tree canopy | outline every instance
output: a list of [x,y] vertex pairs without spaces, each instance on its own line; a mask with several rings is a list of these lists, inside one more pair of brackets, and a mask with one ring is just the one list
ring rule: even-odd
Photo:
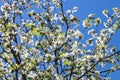
[[[102,11],[103,14],[106,18],[106,22],[103,22],[100,17],[95,17],[98,16],[94,13],[89,14],[87,18],[83,20],[79,20],[81,19],[75,15],[78,9],[77,5],[71,9],[65,10],[63,4],[66,1],[62,0],[1,0],[2,5],[0,12],[0,76],[1,80],[107,80],[111,79],[107,76],[115,71],[120,69],[120,63],[119,65],[120,57],[120,51],[116,51],[116,47],[114,44],[110,44],[113,35],[119,30],[120,26],[120,9],[116,7],[112,8],[112,12],[106,9]],[[110,67],[106,69],[106,65],[112,64]]]

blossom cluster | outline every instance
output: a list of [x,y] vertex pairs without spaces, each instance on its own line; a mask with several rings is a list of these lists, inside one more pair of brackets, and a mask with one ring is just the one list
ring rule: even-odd
[[[4,80],[36,80],[34,79],[41,80],[97,80],[102,79],[107,80],[111,79],[105,75],[108,73],[111,73],[116,70],[120,69],[118,62],[120,61],[119,50],[117,53],[115,46],[111,44],[109,44],[112,39],[112,37],[115,33],[115,32],[119,30],[120,26],[120,9],[116,7],[113,10],[113,14],[110,14],[108,10],[103,10],[103,13],[107,19],[106,22],[102,22],[102,20],[100,17],[96,17],[95,13],[89,14],[87,18],[82,21],[82,26],[79,26],[81,22],[78,17],[74,14],[79,9],[76,6],[71,9],[64,10],[64,4],[63,6],[64,1],[60,0],[14,0],[13,2],[9,2],[9,0],[3,0],[3,5],[1,6],[0,21],[0,77]],[[113,64],[109,70],[102,71],[101,67],[104,68],[108,64]],[[99,27],[102,25],[103,27]],[[98,27],[100,30],[98,31]]]

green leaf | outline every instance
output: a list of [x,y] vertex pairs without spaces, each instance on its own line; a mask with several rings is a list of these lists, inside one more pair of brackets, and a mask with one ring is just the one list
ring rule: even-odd
[[119,27],[119,26],[116,22],[113,26],[113,29],[117,31]]
[[51,72],[45,71],[45,78],[49,78],[49,80],[53,79],[52,78],[52,74],[49,73]]
[[92,24],[93,20],[94,19],[86,18],[84,21],[86,25],[85,24],[86,28],[90,28]]
[[65,52],[61,51],[60,52],[59,51],[60,57],[64,57]]
[[5,26],[8,28],[11,28],[12,27],[11,23],[9,23]]
[[110,72],[111,74],[113,71],[113,69],[111,69]]
[[85,18],[87,19],[83,20],[87,23],[89,22],[89,18]]
[[43,32],[40,30],[35,32],[37,33],[34,35],[39,36],[43,35]]
[[43,30],[37,30],[36,28],[32,28],[31,30],[31,34],[38,36],[40,36],[44,34],[42,31]]
[[51,58],[52,57],[47,57],[47,61],[50,62]]
[[0,29],[0,32],[2,32],[2,29]]
[[120,54],[118,57],[119,61],[120,59]]
[[24,25],[27,26],[29,28],[31,28],[33,25],[33,23],[29,23]]
[[17,68],[17,66],[15,65],[13,65],[13,69],[16,70]]
[[35,34],[36,32],[36,28],[32,28],[31,31],[32,34]]
[[10,45],[10,41],[7,42],[3,45],[5,48],[9,46]]
[[64,65],[70,65],[70,61],[66,60],[64,61]]
[[0,70],[0,76],[3,76],[5,74],[4,70]]

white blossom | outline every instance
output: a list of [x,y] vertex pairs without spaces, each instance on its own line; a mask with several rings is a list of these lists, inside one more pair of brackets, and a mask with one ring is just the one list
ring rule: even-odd
[[78,8],[79,7],[73,7],[72,13],[77,12]]
[[83,35],[79,30],[75,30],[75,31],[72,35],[79,39],[83,38]]
[[107,10],[103,10],[102,14],[103,12],[103,16],[104,15],[108,18],[109,11]]
[[71,12],[71,10],[66,10],[66,14],[70,14]]
[[90,14],[87,16],[91,19],[93,19],[95,15],[96,14]]
[[77,44],[79,43],[75,42],[72,47],[73,52],[75,52],[79,49],[78,48]]

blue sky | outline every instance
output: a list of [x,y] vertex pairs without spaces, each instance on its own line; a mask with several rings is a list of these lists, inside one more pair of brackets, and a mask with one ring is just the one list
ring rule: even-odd
[[[117,7],[120,8],[120,0],[66,0],[64,4],[65,9],[72,9],[72,7],[77,6],[78,8],[78,12],[76,14],[79,18],[82,23],[82,19],[83,20],[91,13],[95,13],[96,14],[95,17],[99,17],[102,18],[103,21],[102,22],[106,21],[105,15],[104,17],[102,13],[102,12],[105,8],[106,9],[110,10],[110,13],[112,13],[112,9],[113,7]],[[120,31],[118,31],[113,37],[114,40],[111,41],[111,44],[115,44],[113,45],[117,46],[117,50],[120,50],[119,44],[117,43],[119,43],[120,35]],[[101,27],[104,25],[99,26]]]
[[[79,7],[78,8],[78,12],[76,14],[80,19],[81,21],[87,17],[87,15],[89,15],[91,13],[95,13],[96,15],[96,17],[101,17],[105,22],[105,18],[102,14],[102,10],[107,9],[111,11],[109,12],[112,12],[112,8],[115,7],[116,7],[120,8],[120,0],[66,0],[66,2],[64,2],[64,8],[67,9],[71,9],[75,6]],[[118,31],[113,37],[113,41],[112,39],[111,44],[114,44],[117,48],[117,50],[120,50],[119,44],[120,38],[120,31]],[[110,75],[111,79],[112,80],[118,80],[119,78],[120,71],[118,71],[114,72],[114,73]],[[1,3],[0,3],[1,6],[3,4]]]
[[[64,3],[65,9],[71,8],[71,10],[73,6],[77,6],[78,8],[78,12],[76,14],[80,19],[81,20],[85,19],[87,16],[88,15],[91,13],[95,13],[96,15],[96,17],[101,17],[105,22],[105,18],[102,14],[102,10],[106,9],[110,10],[111,14],[112,13],[112,9],[113,7],[117,7],[120,8],[120,0],[66,0],[66,3]],[[110,43],[117,47],[117,50],[120,50],[120,45],[119,47],[120,43],[119,45],[120,41],[120,31],[118,31],[113,37],[113,39]],[[111,78],[111,80],[119,80],[120,79],[119,74],[120,76],[120,71],[118,71],[114,72],[114,73],[109,75]]]

